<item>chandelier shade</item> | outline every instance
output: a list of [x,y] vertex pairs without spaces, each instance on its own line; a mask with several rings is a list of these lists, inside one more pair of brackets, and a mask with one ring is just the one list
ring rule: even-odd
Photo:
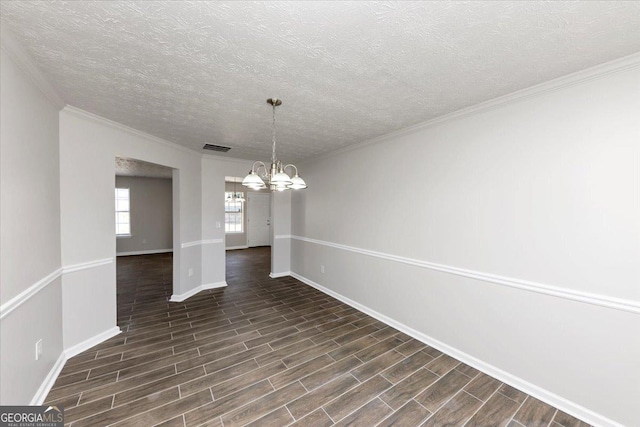
[[[298,174],[297,166],[290,164],[284,165],[277,159],[276,152],[276,107],[282,104],[282,100],[275,98],[270,98],[266,101],[272,106],[273,111],[272,132],[272,156],[269,169],[263,161],[255,161],[249,173],[242,181],[242,185],[246,186],[255,190],[260,190],[268,186],[271,191],[283,191],[291,189],[296,190],[308,188],[305,182]],[[295,175],[292,177],[285,172],[289,168],[294,169]]]
[[289,176],[285,173],[283,172],[278,172],[272,177],[270,182],[273,184],[275,183],[277,185],[282,184],[286,186],[291,184],[291,180]]
[[262,179],[257,175],[255,171],[252,170],[242,181],[242,185],[250,187],[260,186],[264,186],[265,185]]
[[302,189],[307,188],[305,181],[296,174],[295,176],[291,178],[291,183],[288,187],[292,189]]

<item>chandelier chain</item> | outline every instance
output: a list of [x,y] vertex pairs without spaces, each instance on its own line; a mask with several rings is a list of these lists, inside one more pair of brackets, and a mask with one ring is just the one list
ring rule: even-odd
[[277,159],[276,158],[276,103],[274,102],[272,107],[273,111],[272,118],[272,162],[275,163]]

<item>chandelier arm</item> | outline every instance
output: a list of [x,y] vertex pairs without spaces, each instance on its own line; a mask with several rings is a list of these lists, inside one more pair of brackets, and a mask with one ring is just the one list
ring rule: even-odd
[[290,167],[294,168],[295,169],[295,173],[296,177],[298,175],[298,171],[296,166],[293,164],[286,164],[288,165],[284,166],[283,170],[285,170]]
[[[284,166],[282,162],[277,159],[276,152],[276,107],[282,104],[282,101],[277,98],[269,98],[266,102],[272,106],[272,157],[269,167],[263,162],[259,161],[255,161],[249,174],[243,179],[243,185],[251,188],[258,189],[268,186],[272,191],[281,191],[291,189],[303,189],[308,187],[303,179],[298,176],[298,170],[296,166],[292,164],[288,164]],[[288,168],[293,168],[295,172],[295,176],[291,177],[284,170]],[[261,167],[264,172],[260,175]]]
[[[261,167],[265,170],[265,174],[267,170],[265,163],[261,161],[255,161],[252,166],[252,172],[256,173],[257,174]],[[257,169],[256,166],[256,165],[258,165]]]

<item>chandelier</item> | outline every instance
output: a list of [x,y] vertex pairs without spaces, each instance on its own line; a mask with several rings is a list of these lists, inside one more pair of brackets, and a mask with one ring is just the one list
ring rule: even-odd
[[[272,132],[272,154],[270,167],[268,169],[265,163],[261,161],[257,161],[253,163],[250,173],[242,180],[242,185],[246,186],[255,190],[260,190],[268,186],[271,191],[283,191],[291,189],[305,189],[307,186],[304,180],[298,176],[298,171],[296,166],[292,164],[283,165],[276,157],[276,122],[275,115],[276,107],[282,104],[282,100],[275,98],[270,98],[266,100],[272,107],[273,111]],[[295,174],[292,178],[284,171],[289,168],[293,169]]]

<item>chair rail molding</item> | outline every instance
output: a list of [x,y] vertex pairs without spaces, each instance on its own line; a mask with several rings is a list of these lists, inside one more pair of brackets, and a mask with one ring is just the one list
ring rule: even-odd
[[23,291],[0,306],[0,319],[5,317],[40,291],[60,277],[63,273],[63,268],[61,267],[39,280],[28,288]]
[[0,306],[0,319],[4,318],[17,308],[50,284],[63,275],[112,263],[115,260],[112,258],[103,258],[105,259],[100,259],[61,267],[44,277],[5,303]]
[[291,239],[324,246],[378,258],[465,277],[522,290],[570,300],[628,312],[640,315],[640,301],[620,298],[574,290],[566,288],[487,273],[414,259],[330,242],[300,236],[292,235]]
[[208,239],[204,240],[200,240],[182,243],[180,248],[185,248],[202,245],[213,244],[217,244],[224,243],[224,239]]
[[94,260],[88,262],[80,263],[62,267],[63,274],[66,274],[83,270],[97,267],[109,264],[114,262],[114,258],[106,258],[102,259]]

